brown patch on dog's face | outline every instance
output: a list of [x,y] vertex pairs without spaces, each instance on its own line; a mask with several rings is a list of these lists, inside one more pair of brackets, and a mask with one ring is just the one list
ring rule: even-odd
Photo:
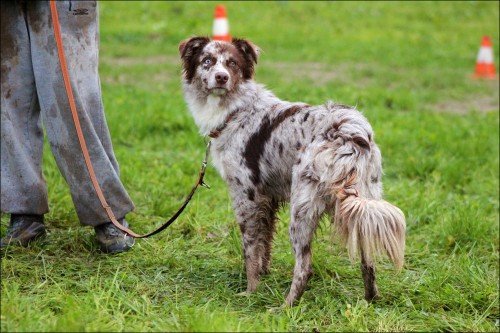
[[182,41],[179,45],[179,50],[183,64],[183,71],[186,79],[190,84],[195,74],[198,63],[196,60],[199,56],[203,49],[211,40],[207,37],[195,37]]
[[257,64],[258,54],[258,49],[255,45],[248,41],[241,39],[236,38],[232,40],[232,45],[234,45],[244,59],[245,64],[243,76],[245,80],[253,78],[254,72],[254,64]]

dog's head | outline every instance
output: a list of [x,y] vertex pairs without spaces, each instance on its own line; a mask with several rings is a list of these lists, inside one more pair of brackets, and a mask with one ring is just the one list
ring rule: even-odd
[[253,78],[254,74],[254,66],[257,62],[258,52],[258,48],[250,42],[243,39],[234,38],[231,42],[227,42],[210,40],[208,37],[195,37],[182,41],[179,46],[179,50],[183,64],[183,78],[187,84],[195,84],[206,93],[218,96],[223,96],[233,91],[240,83]]

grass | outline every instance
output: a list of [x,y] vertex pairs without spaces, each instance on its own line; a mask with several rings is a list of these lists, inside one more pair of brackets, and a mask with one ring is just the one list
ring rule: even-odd
[[[25,248],[13,248],[1,253],[1,331],[416,331],[499,331],[499,104],[498,81],[470,80],[482,35],[492,36],[497,64],[499,57],[499,2],[270,2],[226,2],[232,35],[249,38],[264,50],[257,67],[257,79],[283,99],[318,104],[330,99],[359,107],[371,122],[384,158],[385,198],[403,209],[407,217],[407,243],[405,268],[397,275],[386,260],[379,262],[377,277],[382,299],[374,304],[365,303],[358,262],[352,265],[332,234],[328,221],[323,221],[313,245],[315,272],[299,305],[273,313],[269,309],[281,305],[291,282],[293,259],[287,237],[288,211],[282,210],[274,244],[271,275],[264,277],[256,293],[248,297],[236,297],[246,286],[239,234],[225,185],[210,166],[205,179],[213,189],[199,191],[181,217],[166,231],[149,239],[139,240],[130,252],[113,256],[98,253],[91,228],[79,226],[68,190],[46,145],[44,172],[49,184],[50,212],[46,215],[49,236]],[[123,182],[138,208],[127,217],[136,232],[148,232],[178,209],[196,178],[206,147],[187,111],[182,95],[177,44],[191,35],[211,35],[214,2],[101,2],[101,77],[104,103]],[[3,236],[8,224],[8,215],[1,214]]]

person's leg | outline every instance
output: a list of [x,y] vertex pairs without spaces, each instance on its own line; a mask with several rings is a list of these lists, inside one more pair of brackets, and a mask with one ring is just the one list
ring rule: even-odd
[[25,21],[25,8],[18,1],[1,2],[1,34],[2,38],[1,59],[1,196],[1,212],[11,214],[10,224],[7,231],[7,235],[1,239],[0,247],[5,247],[10,244],[26,246],[32,239],[36,238],[44,233],[43,215],[48,211],[48,200],[46,183],[42,173],[43,141],[43,131],[31,60],[29,37]]
[[[93,1],[56,1],[66,59],[75,101],[79,115],[79,119],[97,178],[107,201],[118,218],[124,218],[127,213],[133,210],[134,206],[119,177],[119,169],[113,150],[103,108],[98,71],[99,27],[97,3]],[[48,2],[28,2],[28,24],[31,40],[32,59],[38,96],[50,146],[58,166],[69,186],[74,205],[80,221],[83,225],[98,226],[110,221],[94,190],[85,163],[77,136],[61,71],[53,29],[50,8]]]

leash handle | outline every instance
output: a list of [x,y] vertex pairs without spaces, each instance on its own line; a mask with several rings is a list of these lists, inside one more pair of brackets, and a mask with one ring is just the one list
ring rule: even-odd
[[136,233],[122,225],[118,222],[111,208],[106,201],[105,197],[97,180],[81,127],[71,85],[69,74],[65,57],[61,32],[55,0],[50,0],[50,6],[55,37],[62,74],[77,135],[85,162],[93,186],[101,204],[111,221],[118,229],[135,238],[146,238],[158,233],[166,228],[180,215],[191,199],[199,185],[205,186],[209,188],[203,181],[206,168],[210,145],[210,141],[207,145],[207,149],[201,170],[197,182],[189,194],[187,199],[181,207],[171,218],[155,231],[142,235]]

